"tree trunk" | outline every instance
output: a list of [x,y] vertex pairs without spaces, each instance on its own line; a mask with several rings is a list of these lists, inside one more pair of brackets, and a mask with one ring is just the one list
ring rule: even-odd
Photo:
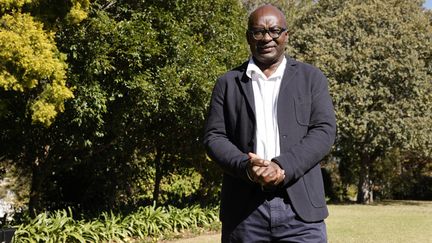
[[372,182],[370,176],[370,171],[371,159],[368,155],[363,155],[361,158],[361,164],[359,180],[358,187],[357,199],[357,203],[368,204],[373,203],[373,193]]
[[48,144],[44,148],[43,156],[35,158],[32,164],[32,176],[30,192],[29,201],[29,211],[31,216],[34,217],[43,209],[44,205],[43,199],[43,195],[44,183],[50,168],[47,164],[47,159],[50,147]]
[[155,163],[155,181],[153,195],[153,200],[156,205],[160,204],[159,203],[158,199],[160,192],[160,185],[162,178],[162,166],[161,161],[162,163],[162,153],[160,148],[157,148],[156,152]]
[[[42,194],[41,190],[42,184],[43,179],[41,177],[40,166],[38,165],[33,165],[32,168],[32,176],[30,192],[29,201],[29,210],[31,217],[35,217],[42,208]],[[36,161],[38,161],[38,158],[36,158]]]

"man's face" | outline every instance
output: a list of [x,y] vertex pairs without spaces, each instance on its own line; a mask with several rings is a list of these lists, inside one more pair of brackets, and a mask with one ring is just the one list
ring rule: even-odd
[[[286,31],[282,32],[278,38],[272,38],[269,33],[264,32],[262,39],[256,40],[253,35],[250,31],[247,31],[247,37],[248,43],[253,56],[259,62],[266,65],[270,65],[277,62],[282,59],[282,57],[284,54],[286,44],[288,40],[288,35]],[[249,19],[249,30],[268,30],[286,29],[286,23],[282,13],[275,8],[265,6],[258,9],[252,13]]]

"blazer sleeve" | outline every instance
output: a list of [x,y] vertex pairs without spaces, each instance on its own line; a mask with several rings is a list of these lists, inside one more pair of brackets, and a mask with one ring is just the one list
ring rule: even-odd
[[246,169],[248,163],[249,157],[246,153],[242,152],[232,141],[229,137],[227,133],[226,125],[230,118],[225,116],[229,113],[225,111],[230,99],[227,94],[227,80],[225,76],[219,78],[213,90],[209,110],[207,121],[205,128],[205,132],[203,141],[207,152],[211,159],[217,162],[224,172],[234,177],[243,179],[248,182],[252,183],[247,176]]
[[328,83],[326,78],[319,70],[315,69],[310,76],[311,80],[310,90],[311,96],[311,101],[310,118],[306,134],[299,142],[294,144],[278,156],[272,159],[277,163],[285,170],[285,175],[284,186],[300,178],[311,169],[317,165],[330,150],[335,140],[336,128],[336,123],[334,109],[328,88]]

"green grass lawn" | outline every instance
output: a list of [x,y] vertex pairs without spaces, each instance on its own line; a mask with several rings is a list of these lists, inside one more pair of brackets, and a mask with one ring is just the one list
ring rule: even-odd
[[[432,243],[432,201],[427,202],[423,201],[388,201],[370,205],[329,205],[330,215],[326,221],[327,225],[328,237],[329,243],[422,243]],[[185,239],[174,241],[178,243],[201,243],[199,242],[213,243],[220,242],[220,234],[214,234],[212,235],[205,235],[189,239]]]
[[329,205],[330,215],[326,221],[328,233],[328,238],[330,243],[359,243],[370,243],[416,242],[423,243],[432,242],[432,202],[406,201],[390,201],[369,205]]

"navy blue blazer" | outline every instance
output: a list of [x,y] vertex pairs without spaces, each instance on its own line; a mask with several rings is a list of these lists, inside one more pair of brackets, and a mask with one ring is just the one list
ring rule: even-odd
[[[328,216],[328,211],[326,206],[322,176],[319,162],[329,151],[334,142],[336,129],[334,109],[329,93],[327,80],[320,70],[308,64],[302,63],[287,56],[287,62],[280,88],[277,107],[277,116],[280,140],[280,155],[274,159],[286,173],[282,188],[287,194],[294,210],[301,219],[307,222],[314,222],[322,220]],[[259,185],[250,181],[246,173],[246,167],[249,159],[247,153],[256,151],[255,134],[255,128],[256,124],[254,98],[251,80],[246,76],[247,61],[240,66],[226,73],[218,79],[213,90],[207,122],[205,129],[204,142],[209,156],[220,165],[224,172],[221,196],[221,207],[220,218],[223,223],[237,225],[265,200],[268,194],[262,191]]]

